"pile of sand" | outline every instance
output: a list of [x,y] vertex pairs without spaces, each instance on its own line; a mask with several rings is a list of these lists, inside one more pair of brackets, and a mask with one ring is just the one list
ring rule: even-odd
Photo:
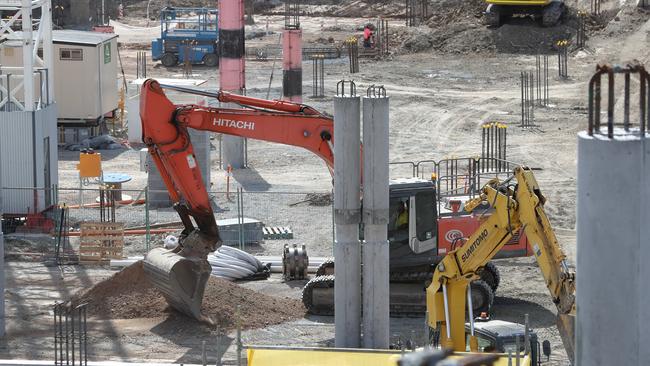
[[[104,319],[125,319],[167,317],[177,319],[189,326],[198,322],[170,308],[161,293],[156,290],[146,278],[142,262],[139,261],[74,297],[71,301],[72,305],[87,303],[88,316]],[[241,307],[242,328],[255,328],[284,322],[302,317],[305,312],[302,303],[298,300],[268,296],[239,286],[230,282],[211,277],[206,288],[201,312],[208,316],[222,329],[231,329],[236,326],[235,317],[237,306]]]
[[[540,21],[535,21],[529,18],[509,19],[507,23],[496,29],[488,28],[485,23],[484,14],[486,7],[484,0],[470,0],[466,1],[446,0],[440,0],[430,4],[429,12],[432,16],[420,27],[407,29],[397,37],[400,45],[398,53],[414,53],[434,50],[439,53],[463,54],[474,53],[518,53],[533,54],[554,52],[556,48],[556,41],[563,39],[574,39],[577,27],[577,17],[576,10],[567,4],[567,11],[559,25],[552,27],[543,27]],[[598,17],[588,16],[585,20],[588,34],[593,34],[603,28],[612,19],[611,15],[603,15]]]

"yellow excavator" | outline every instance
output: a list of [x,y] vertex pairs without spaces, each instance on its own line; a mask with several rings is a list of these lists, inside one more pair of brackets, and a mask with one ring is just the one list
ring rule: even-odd
[[557,25],[565,10],[564,0],[486,0],[487,4],[486,17],[488,26],[497,27],[506,22],[508,18],[515,16],[531,16],[535,18],[541,18],[543,26],[548,27]]
[[[574,349],[575,319],[575,272],[568,266],[565,255],[559,245],[544,209],[545,198],[542,194],[532,171],[525,167],[516,167],[512,176],[502,182],[495,178],[482,188],[480,195],[467,203],[465,207],[467,211],[481,210],[487,202],[493,212],[473,234],[462,245],[446,255],[436,267],[431,284],[426,289],[428,316],[428,324],[434,331],[441,347],[459,352],[466,352],[468,340],[470,352],[478,352],[478,342],[475,332],[470,281],[479,278],[480,271],[511,238],[516,233],[521,229],[525,231],[552,298],[557,307],[557,326],[569,359],[573,361]],[[466,331],[466,308],[469,315],[469,326]]]

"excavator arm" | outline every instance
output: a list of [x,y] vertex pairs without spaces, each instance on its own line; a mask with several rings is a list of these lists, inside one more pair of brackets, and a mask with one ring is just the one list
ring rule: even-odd
[[178,246],[172,250],[157,248],[147,254],[144,265],[148,276],[155,286],[162,291],[170,305],[189,315],[202,319],[200,309],[204,291],[211,269],[206,256],[221,245],[218,229],[189,135],[188,129],[214,132],[301,147],[305,148],[323,159],[331,172],[333,165],[333,120],[308,106],[282,101],[269,101],[222,92],[213,94],[184,88],[170,87],[185,92],[212,96],[221,102],[239,104],[243,109],[216,108],[193,105],[174,105],[166,96],[161,85],[154,80],[146,80],[142,87],[140,98],[140,115],[142,123],[143,139],[169,193],[175,209],[178,213],[184,226]]
[[[478,210],[486,201],[494,211],[462,246],[450,252],[436,267],[431,284],[427,289],[428,325],[440,332],[442,346],[457,351],[466,351],[465,316],[465,309],[468,309],[471,333],[473,331],[473,318],[469,282],[480,277],[478,273],[512,237],[520,229],[524,230],[535,255],[546,284],[558,311],[558,327],[569,358],[573,359],[574,322],[575,312],[575,275],[568,267],[565,256],[558,243],[544,210],[545,199],[542,194],[531,170],[524,167],[517,167],[514,171],[514,175],[501,183],[497,178],[490,181],[482,190],[480,196],[470,201],[466,206],[466,211]],[[477,340],[472,333],[470,339],[470,350],[477,351]]]

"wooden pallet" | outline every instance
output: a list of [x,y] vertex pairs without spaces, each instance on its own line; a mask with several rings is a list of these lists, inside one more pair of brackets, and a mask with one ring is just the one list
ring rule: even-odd
[[265,226],[263,229],[264,240],[287,239],[293,239],[293,234],[292,230],[288,227],[269,227]]
[[85,222],[80,224],[80,236],[79,259],[80,263],[97,264],[110,261],[112,259],[123,259],[124,233],[124,223],[102,222]]

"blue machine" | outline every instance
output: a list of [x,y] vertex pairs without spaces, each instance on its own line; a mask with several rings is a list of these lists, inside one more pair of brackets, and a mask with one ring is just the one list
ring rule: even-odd
[[218,66],[219,59],[218,52],[218,9],[200,8],[178,8],[166,7],[161,10],[161,37],[152,41],[152,59],[161,61],[164,66],[171,67],[184,62],[188,59],[193,64],[201,63],[211,67]]

